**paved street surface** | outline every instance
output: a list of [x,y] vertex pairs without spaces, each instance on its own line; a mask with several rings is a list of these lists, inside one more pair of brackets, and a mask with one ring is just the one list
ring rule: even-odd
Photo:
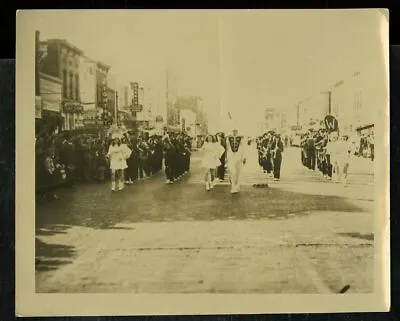
[[[242,190],[239,194],[231,195],[227,183],[218,184],[211,192],[206,192],[202,179],[203,173],[200,167],[200,151],[193,154],[191,172],[175,184],[167,185],[162,172],[150,179],[138,182],[117,193],[111,193],[109,183],[85,185],[59,191],[57,201],[38,201],[36,212],[36,287],[38,292],[64,292],[231,293],[338,293],[345,285],[351,285],[347,293],[363,293],[373,291],[373,170],[370,160],[355,159],[351,166],[347,187],[327,181],[317,172],[307,170],[300,164],[300,149],[290,148],[284,152],[281,181],[274,182],[263,174],[257,163],[255,149],[249,151],[248,161],[243,170]],[[269,188],[254,188],[253,183],[269,183]]]

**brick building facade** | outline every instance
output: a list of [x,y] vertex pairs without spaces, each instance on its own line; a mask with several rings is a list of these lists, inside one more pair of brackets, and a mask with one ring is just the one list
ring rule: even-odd
[[41,72],[60,79],[62,84],[62,100],[61,104],[62,128],[64,130],[72,130],[83,126],[82,118],[83,107],[80,100],[80,62],[83,51],[77,48],[65,40],[59,39],[50,39],[45,42],[47,45],[47,55],[41,65]]

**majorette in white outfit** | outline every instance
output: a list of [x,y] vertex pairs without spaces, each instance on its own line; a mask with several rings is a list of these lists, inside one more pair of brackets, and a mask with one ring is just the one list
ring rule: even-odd
[[231,193],[238,193],[240,189],[240,176],[243,164],[245,164],[246,160],[245,155],[245,140],[242,136],[238,136],[238,130],[233,128],[233,134],[228,136],[226,139],[226,144],[227,148],[226,152],[227,162],[227,166],[230,176],[231,189]]
[[123,176],[124,171],[127,167],[127,160],[132,152],[126,144],[120,144],[120,137],[115,135],[111,144],[108,151],[107,155],[110,161],[111,177],[111,187],[112,191],[116,191],[116,186],[118,186],[118,190],[123,190],[124,186],[124,174]]
[[221,145],[216,143],[212,141],[212,136],[208,135],[202,147],[202,150],[204,153],[202,161],[202,166],[205,170],[205,182],[207,191],[214,187],[214,181],[216,174],[216,168],[221,165],[220,158],[224,151],[224,149]]
[[333,182],[341,182],[345,186],[347,185],[347,181],[348,169],[350,164],[351,152],[352,148],[350,144],[344,136],[340,141],[337,132],[331,132],[331,141],[327,145],[327,151],[330,155],[330,160],[333,166]]

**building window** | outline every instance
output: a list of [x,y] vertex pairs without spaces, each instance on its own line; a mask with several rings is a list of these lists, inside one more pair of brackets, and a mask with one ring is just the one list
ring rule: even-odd
[[69,97],[70,99],[74,99],[73,94],[74,96],[74,93],[73,88],[74,90],[73,84],[74,78],[73,80],[73,75],[74,74],[70,73],[70,77],[69,90]]
[[78,102],[80,100],[80,96],[79,89],[80,88],[79,83],[79,75],[76,74],[75,77],[75,98]]
[[63,73],[63,97],[66,98],[68,97],[68,93],[67,76],[67,72],[64,68]]

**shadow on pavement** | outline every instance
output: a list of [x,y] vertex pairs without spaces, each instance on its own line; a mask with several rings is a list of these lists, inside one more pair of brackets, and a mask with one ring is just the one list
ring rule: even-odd
[[164,184],[163,177],[146,182],[135,184],[126,187],[124,191],[116,193],[111,193],[108,184],[83,186],[78,190],[65,190],[61,199],[36,206],[36,224],[37,228],[48,227],[46,232],[42,229],[37,233],[65,233],[65,226],[80,226],[98,229],[127,229],[123,227],[114,227],[120,223],[156,222],[175,221],[190,221],[246,219],[287,219],[307,215],[313,212],[333,211],[340,212],[366,212],[363,208],[359,207],[344,197],[337,196],[306,194],[299,192],[280,189],[256,189],[252,187],[243,187],[240,193],[235,195],[229,194],[229,186],[216,186],[211,192],[206,192],[203,185],[191,185],[185,184],[185,179],[175,184],[170,185]]
[[373,241],[374,239],[374,235],[373,233],[363,234],[355,232],[350,232],[352,233],[338,233],[338,235],[345,236],[345,237],[360,238],[358,239]]
[[96,229],[109,230],[135,230],[135,228],[131,227],[124,227],[108,226],[101,226]]
[[64,265],[72,263],[72,259],[76,256],[76,252],[72,246],[68,246],[55,244],[48,244],[36,238],[35,243],[36,252],[35,255],[35,268],[36,272],[50,271],[55,270],[59,268]]

